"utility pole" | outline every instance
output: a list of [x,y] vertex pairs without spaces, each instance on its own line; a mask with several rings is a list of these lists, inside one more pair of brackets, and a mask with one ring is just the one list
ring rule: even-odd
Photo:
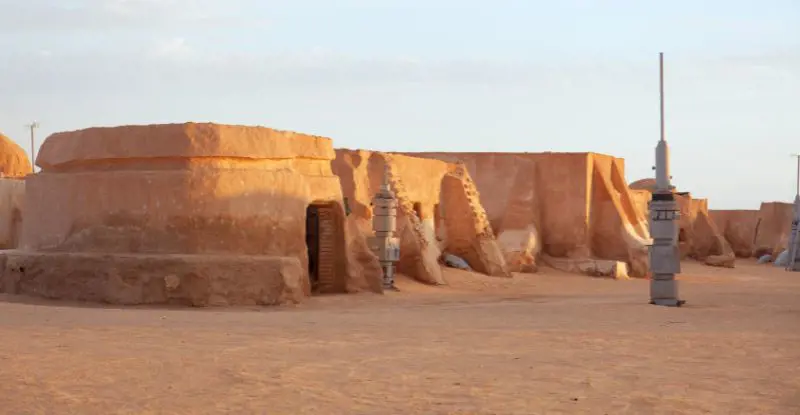
[[35,173],[35,159],[36,161],[35,152],[35,129],[40,126],[36,120],[31,123],[25,126],[30,129],[31,156],[32,173]]

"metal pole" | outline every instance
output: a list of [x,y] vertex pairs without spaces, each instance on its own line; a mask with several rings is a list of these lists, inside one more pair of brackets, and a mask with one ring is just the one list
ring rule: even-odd
[[800,196],[800,154],[798,154],[797,157],[797,174],[796,189],[797,193],[795,195]]
[[796,194],[793,204],[793,216],[789,241],[787,248],[789,252],[789,259],[785,269],[788,271],[796,271],[795,266],[798,252],[798,245],[800,245],[800,182],[800,154],[792,154],[797,160]]
[[659,79],[660,101],[660,140],[663,141],[665,140],[665,118],[664,77],[663,52],[659,52]]
[[30,131],[31,149],[31,155],[32,173],[35,173],[35,136],[34,129],[35,129],[34,125],[31,125]]
[[39,122],[35,121],[26,126],[30,129],[31,156],[32,173],[35,173],[35,129],[39,127]]
[[679,231],[678,221],[680,216],[669,172],[669,149],[665,136],[664,64],[663,53],[659,52],[660,131],[661,136],[656,148],[655,178],[656,182],[652,200],[648,203],[650,231],[653,242],[649,247],[650,261],[650,272],[652,276],[650,283],[650,304],[678,307],[686,302],[679,298],[679,285],[675,275],[680,273],[680,258],[677,243]]

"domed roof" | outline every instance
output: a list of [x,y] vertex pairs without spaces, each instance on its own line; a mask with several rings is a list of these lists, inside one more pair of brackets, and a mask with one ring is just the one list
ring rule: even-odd
[[656,183],[655,179],[651,178],[646,178],[631,183],[629,186],[630,189],[635,190],[646,190],[652,192],[654,191]]
[[16,177],[21,178],[31,173],[32,166],[27,154],[17,143],[0,133],[0,173],[5,177]]

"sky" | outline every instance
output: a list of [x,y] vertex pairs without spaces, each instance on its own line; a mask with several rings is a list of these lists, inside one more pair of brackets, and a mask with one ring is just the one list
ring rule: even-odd
[[658,52],[665,52],[666,136],[671,148],[673,184],[717,209],[757,209],[761,201],[792,201],[795,191],[795,161],[790,154],[800,151],[800,3],[796,0],[605,0],[486,0],[0,0],[0,131],[29,149],[27,123],[38,120],[37,146],[51,133],[90,127],[194,121],[266,126],[332,137],[336,147],[397,151],[599,152],[625,158],[628,181],[652,176],[655,146],[659,137]]

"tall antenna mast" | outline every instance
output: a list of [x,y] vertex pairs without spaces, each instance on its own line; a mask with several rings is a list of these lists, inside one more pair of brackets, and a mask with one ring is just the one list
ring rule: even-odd
[[660,131],[660,139],[656,147],[655,179],[656,183],[649,206],[649,218],[650,232],[653,242],[649,247],[650,261],[650,272],[652,276],[650,283],[650,303],[663,306],[681,306],[685,301],[679,298],[678,281],[674,277],[680,273],[680,255],[678,243],[680,211],[676,200],[669,172],[669,148],[665,138],[663,53],[659,53]]
[[36,161],[35,152],[35,129],[40,126],[36,120],[31,123],[25,126],[30,129],[31,163],[32,173],[35,173],[35,159]]
[[800,153],[794,153],[790,155],[798,160],[797,161],[797,167],[796,186],[796,196],[800,196]]
[[659,52],[659,81],[660,103],[660,140],[665,142],[665,115],[664,82],[664,67],[663,52]]

